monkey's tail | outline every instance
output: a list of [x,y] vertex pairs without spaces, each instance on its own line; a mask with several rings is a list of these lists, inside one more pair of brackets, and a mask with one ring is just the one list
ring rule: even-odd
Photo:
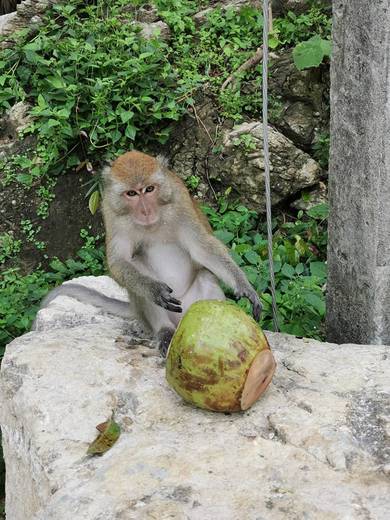
[[68,296],[75,299],[80,302],[90,304],[103,310],[107,313],[127,319],[131,318],[131,307],[129,302],[109,297],[96,290],[77,283],[65,283],[58,287],[57,287],[48,293],[41,302],[40,309],[46,308],[57,296]]

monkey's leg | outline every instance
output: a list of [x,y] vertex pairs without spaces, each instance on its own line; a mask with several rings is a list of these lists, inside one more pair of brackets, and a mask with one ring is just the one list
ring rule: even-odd
[[166,327],[167,328],[162,328],[157,334],[158,347],[160,354],[163,358],[166,358],[169,346],[172,338],[175,331],[175,329]]
[[159,306],[145,299],[141,303],[141,298],[138,301],[138,308],[142,313],[143,321],[147,323],[153,332],[153,334],[157,341],[159,351],[162,357],[166,358],[167,351],[172,337],[176,328],[176,322],[172,320],[171,316],[174,315],[181,317],[181,313],[176,313],[170,312]]

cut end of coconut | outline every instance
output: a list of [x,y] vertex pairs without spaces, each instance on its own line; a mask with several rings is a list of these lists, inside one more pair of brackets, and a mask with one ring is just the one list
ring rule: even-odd
[[271,381],[276,368],[276,364],[272,352],[268,349],[260,352],[254,359],[250,367],[241,397],[241,409],[246,410],[251,407],[254,402],[263,394]]

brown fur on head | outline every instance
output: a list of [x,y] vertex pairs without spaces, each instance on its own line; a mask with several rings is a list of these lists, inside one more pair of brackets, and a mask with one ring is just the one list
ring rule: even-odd
[[111,170],[112,176],[117,180],[121,182],[127,182],[131,179],[132,183],[136,184],[140,182],[148,182],[151,176],[158,171],[161,167],[158,160],[155,158],[135,150],[126,153],[117,158],[112,165]]
[[161,221],[163,206],[173,202],[174,194],[172,179],[172,173],[168,171],[166,164],[162,158],[155,158],[138,151],[132,151],[124,154],[116,159],[111,166],[103,171],[106,186],[105,191],[105,199],[115,213],[122,215],[128,214],[133,217],[135,223],[142,225],[151,225]]

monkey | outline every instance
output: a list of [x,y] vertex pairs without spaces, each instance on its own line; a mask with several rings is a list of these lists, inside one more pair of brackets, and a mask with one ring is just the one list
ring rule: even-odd
[[[225,300],[225,296],[219,284],[219,279],[234,290],[236,298],[247,297],[251,302],[253,316],[257,322],[260,317],[262,306],[258,295],[247,279],[244,273],[231,258],[227,249],[212,233],[211,226],[181,179],[168,168],[166,160],[161,157],[155,157],[133,150],[118,157],[111,166],[103,170],[103,188],[102,209],[106,235],[106,255],[109,271],[113,279],[128,292],[130,304],[129,314],[143,323],[151,330],[158,343],[160,354],[165,357],[172,337],[181,318],[191,304],[198,300],[211,299]],[[105,297],[99,303],[99,292],[71,283],[53,290],[43,302],[44,307],[63,290],[77,299],[82,299],[81,293],[94,304],[113,314],[126,315],[125,303]]]
[[16,8],[17,4],[21,3],[22,0],[0,0],[0,15],[2,15],[10,13],[16,11]]

